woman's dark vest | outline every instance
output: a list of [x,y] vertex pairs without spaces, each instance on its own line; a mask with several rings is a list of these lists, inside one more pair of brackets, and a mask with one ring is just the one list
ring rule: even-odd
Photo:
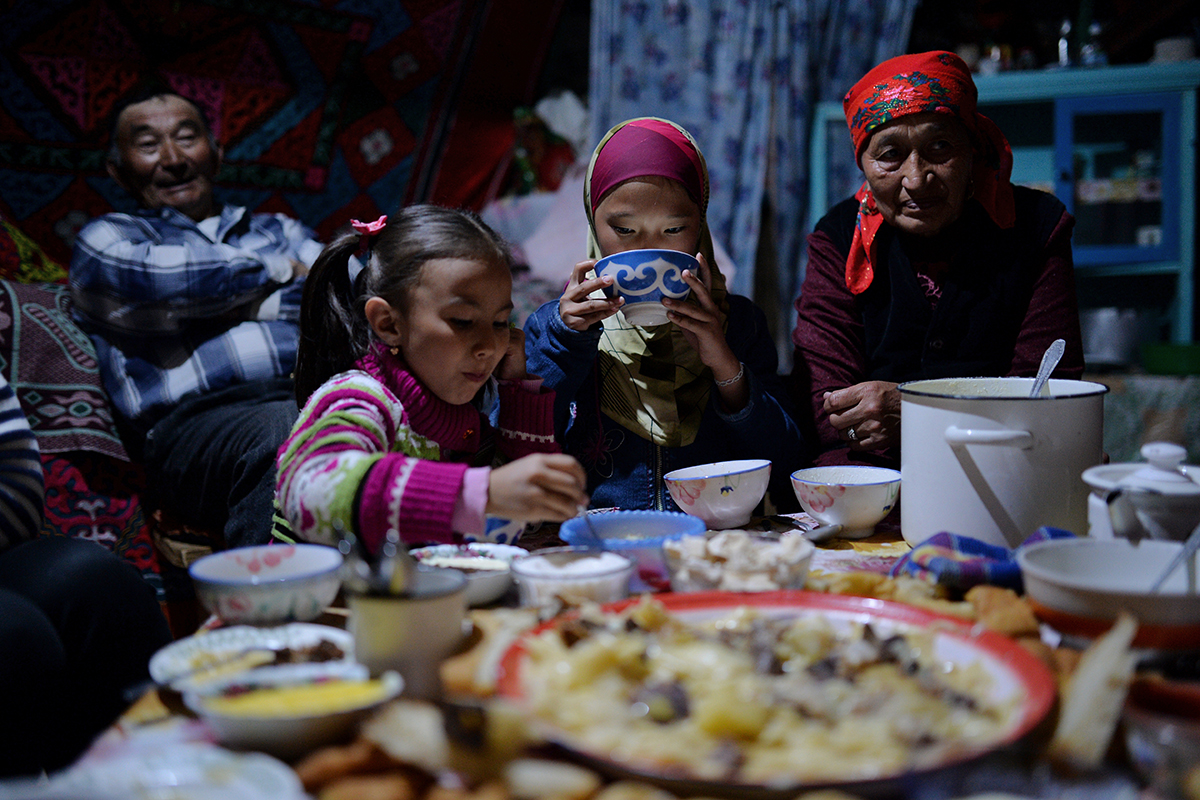
[[[1034,284],[1045,265],[1044,247],[1066,208],[1052,195],[1015,186],[1017,223],[1005,231],[996,226],[977,202],[969,201],[961,219],[939,236],[949,240],[949,266],[942,279],[941,296],[933,308],[909,260],[904,237],[888,224],[881,227],[876,238],[880,266],[870,287],[856,299],[862,316],[868,379],[896,382],[945,377],[1004,376],[1009,370],[1017,338],[1031,299]],[[843,251],[848,253],[858,204],[852,200],[838,205],[817,226]]]

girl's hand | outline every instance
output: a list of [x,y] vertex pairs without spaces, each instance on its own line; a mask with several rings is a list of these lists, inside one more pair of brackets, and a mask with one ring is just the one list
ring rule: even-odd
[[697,254],[701,275],[697,276],[690,270],[684,270],[682,277],[691,288],[691,296],[695,298],[698,305],[686,301],[666,298],[661,302],[668,308],[668,318],[682,329],[685,338],[697,352],[701,360],[713,373],[717,381],[733,379],[742,367],[727,343],[721,321],[720,312],[710,293],[711,279],[706,259],[702,254]]
[[499,517],[532,521],[563,521],[577,514],[580,507],[588,505],[589,499],[586,493],[586,475],[582,466],[573,457],[563,454],[532,454],[491,470],[489,481],[489,493],[486,512]]
[[523,330],[514,326],[510,326],[509,333],[509,342],[505,353],[492,373],[497,380],[521,381],[531,377],[527,371],[525,347],[525,336]]
[[874,450],[898,445],[900,441],[901,397],[897,388],[898,384],[884,381],[871,381],[857,384],[834,392],[825,392],[823,407],[840,438],[849,444],[850,449],[859,451]]
[[584,331],[606,318],[616,313],[625,302],[619,297],[597,299],[588,297],[593,292],[613,284],[612,277],[587,278],[587,273],[595,266],[596,260],[586,260],[575,264],[570,279],[559,301],[559,313],[564,323],[573,330]]

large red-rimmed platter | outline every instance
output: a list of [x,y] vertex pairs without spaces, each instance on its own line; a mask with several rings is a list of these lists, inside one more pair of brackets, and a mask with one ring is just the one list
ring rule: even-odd
[[[868,623],[886,633],[918,629],[932,630],[937,659],[961,666],[977,664],[989,678],[987,698],[1008,709],[1000,733],[983,747],[958,752],[944,760],[912,770],[873,776],[868,779],[793,781],[765,784],[727,783],[678,775],[678,771],[662,771],[646,764],[614,760],[609,754],[591,751],[568,734],[541,724],[539,732],[568,755],[614,777],[644,779],[682,795],[780,800],[814,789],[836,788],[868,796],[890,795],[937,773],[963,766],[992,752],[1018,744],[1045,718],[1057,696],[1057,681],[1043,662],[1014,640],[958,618],[899,603],[868,598],[789,590],[754,594],[729,592],[669,593],[654,596],[670,613],[688,622],[720,617],[746,606],[770,617],[789,618],[805,615],[822,615],[836,624]],[[501,660],[497,685],[498,694],[520,704],[525,697],[522,669],[528,658],[527,641],[561,622],[553,619],[526,634],[509,648]],[[639,601],[637,597],[602,607],[605,612],[618,613]]]

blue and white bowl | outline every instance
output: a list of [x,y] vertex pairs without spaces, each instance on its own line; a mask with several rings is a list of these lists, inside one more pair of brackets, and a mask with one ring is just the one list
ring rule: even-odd
[[618,253],[599,259],[594,268],[597,276],[612,276],[613,284],[605,290],[609,296],[617,295],[626,300],[621,312],[631,324],[644,327],[668,323],[666,307],[661,304],[662,298],[685,299],[691,290],[681,274],[686,268],[699,275],[699,263],[695,257],[686,253],[665,249],[640,249]]
[[464,542],[475,542],[514,545],[529,526],[525,520],[513,520],[488,515],[485,520],[486,530],[482,535],[463,535]]
[[634,562],[634,572],[630,579],[629,592],[633,594],[669,590],[670,577],[663,555],[663,542],[687,535],[702,535],[706,529],[704,522],[697,517],[684,513],[648,510],[619,510],[605,513],[589,513],[587,520],[577,516],[568,520],[560,526],[559,537],[571,546],[588,545],[592,540],[591,531],[602,541],[605,550],[614,551]]

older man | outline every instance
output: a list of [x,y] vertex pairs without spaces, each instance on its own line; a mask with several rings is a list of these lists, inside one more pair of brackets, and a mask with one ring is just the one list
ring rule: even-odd
[[109,213],[88,224],[77,237],[69,276],[76,318],[96,344],[104,383],[136,447],[141,439],[151,498],[186,525],[223,533],[228,547],[260,543],[269,540],[274,494],[274,457],[297,415],[290,379],[298,343],[298,316],[304,275],[322,249],[309,228],[281,214],[249,213],[245,208],[221,204],[214,196],[214,181],[223,153],[198,105],[175,93],[163,90],[136,94],[116,111],[107,171],[142,207],[133,214]]

